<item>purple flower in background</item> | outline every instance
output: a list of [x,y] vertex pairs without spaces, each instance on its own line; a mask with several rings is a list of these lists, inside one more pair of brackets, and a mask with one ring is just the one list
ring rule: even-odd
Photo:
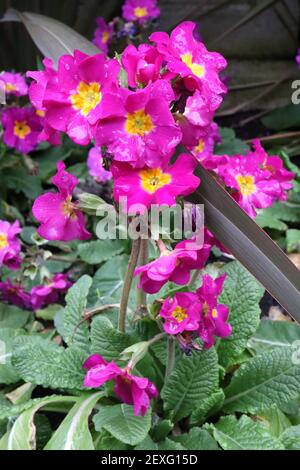
[[30,300],[30,294],[26,293],[20,283],[13,284],[10,279],[5,280],[7,281],[0,282],[0,296],[2,300],[10,304],[15,305],[21,308],[25,308],[29,309],[31,305]]
[[297,52],[296,58],[295,59],[299,69],[300,69],[300,47]]
[[43,285],[36,286],[32,288],[30,293],[31,299],[31,305],[33,310],[37,310],[47,305],[55,303],[59,300],[59,296],[67,291],[71,287],[72,283],[68,279],[66,275],[61,273],[62,274],[56,274],[53,278]]
[[4,265],[11,269],[19,269],[21,263],[21,259],[19,255],[21,250],[21,246],[20,241],[15,237],[20,233],[22,229],[20,228],[19,221],[16,221],[12,224],[6,221],[0,220],[0,266]]
[[1,74],[0,72],[0,81],[4,82],[5,88],[5,93],[8,95],[23,96],[27,95],[28,91],[28,87],[24,77],[21,74],[17,73],[6,72],[2,72]]
[[102,156],[100,148],[94,147],[93,147],[89,152],[87,161],[87,165],[89,173],[95,180],[96,181],[100,183],[104,183],[108,181],[112,178],[112,173],[104,169]]
[[9,147],[14,148],[21,153],[28,153],[34,150],[40,141],[40,134],[43,128],[40,116],[39,117],[33,108],[25,107],[27,108],[12,107],[4,110],[2,114],[1,119],[4,130],[3,141]]
[[127,21],[136,21],[143,25],[147,21],[157,18],[160,14],[160,10],[157,6],[157,0],[126,0],[122,8],[122,12],[123,18]]
[[92,42],[104,53],[107,54],[108,50],[108,46],[111,41],[113,34],[113,26],[110,26],[112,25],[106,23],[103,17],[97,17],[96,20],[97,27],[94,33],[94,37]]

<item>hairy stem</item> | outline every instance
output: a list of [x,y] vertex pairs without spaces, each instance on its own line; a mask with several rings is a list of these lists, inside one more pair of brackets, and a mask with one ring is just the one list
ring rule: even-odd
[[167,361],[165,377],[165,381],[167,381],[169,378],[171,374],[175,364],[175,339],[171,336],[169,336],[167,342]]
[[[145,240],[141,240],[141,243],[139,257],[139,265],[143,265],[147,264],[149,255],[149,248],[148,241],[147,239]],[[137,289],[137,311],[139,311],[143,309],[147,309],[147,295],[145,291],[144,291],[142,287],[141,289]]]
[[121,298],[119,315],[118,322],[118,328],[121,332],[125,332],[125,329],[127,309],[130,291],[131,289],[134,271],[137,265],[139,253],[140,252],[141,238],[133,241],[132,245],[132,249],[130,257],[127,271],[125,276],[123,289]]

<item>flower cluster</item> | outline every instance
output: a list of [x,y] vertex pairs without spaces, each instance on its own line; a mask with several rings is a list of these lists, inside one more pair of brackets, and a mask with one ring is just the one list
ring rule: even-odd
[[255,218],[257,210],[271,206],[275,201],[287,199],[287,191],[293,187],[292,181],[294,177],[293,173],[286,170],[283,166],[282,160],[277,156],[269,156],[262,147],[259,140],[257,139],[253,141],[254,152],[250,152],[246,155],[237,155],[227,159],[226,163],[219,165],[217,170],[218,174],[229,188],[231,188],[233,196],[242,208],[247,212],[249,216]]
[[227,337],[231,334],[232,328],[227,322],[229,314],[228,306],[222,304],[218,304],[218,297],[222,291],[224,281],[226,276],[224,275],[214,280],[208,275],[202,276],[202,286],[194,293],[188,292],[178,293],[172,298],[168,298],[164,301],[160,311],[160,315],[164,320],[163,328],[169,335],[179,335],[179,343],[187,353],[191,347],[198,347],[194,342],[197,337],[201,339],[205,348],[207,349],[214,345],[215,337],[223,338]]
[[131,369],[130,364],[124,369],[122,369],[113,362],[107,363],[102,356],[95,354],[87,359],[82,367],[88,370],[83,383],[85,387],[97,388],[109,381],[115,381],[114,391],[115,395],[119,397],[124,403],[134,405],[134,414],[144,416],[150,405],[151,398],[157,398],[158,394],[155,385],[146,378],[135,376],[131,374]]
[[16,306],[34,311],[41,309],[58,301],[61,295],[65,293],[70,288],[72,284],[69,280],[67,275],[60,273],[62,274],[57,274],[51,279],[46,279],[44,284],[34,286],[30,291],[26,291],[20,282],[13,283],[10,279],[0,282],[0,296],[2,300]]

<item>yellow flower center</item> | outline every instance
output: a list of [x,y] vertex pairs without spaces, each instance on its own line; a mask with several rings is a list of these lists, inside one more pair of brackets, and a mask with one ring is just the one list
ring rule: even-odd
[[104,31],[102,37],[102,41],[103,43],[107,43],[107,42],[109,38],[109,33],[108,31]]
[[45,111],[41,110],[36,110],[36,115],[40,117],[45,117]]
[[213,316],[211,317],[215,319],[218,318],[218,313],[216,309],[214,308],[212,311],[211,315]]
[[26,136],[31,133],[31,129],[29,126],[26,121],[15,121],[14,126],[14,135],[21,139],[25,139]]
[[179,306],[175,308],[172,313],[172,317],[179,323],[181,323],[188,315],[186,314],[186,310]]
[[203,152],[205,147],[205,143],[203,139],[200,139],[198,142],[197,146],[194,149],[195,152],[197,153],[201,153]]
[[199,78],[203,77],[205,73],[205,69],[204,66],[193,62],[192,54],[191,53],[187,53],[180,56],[182,61],[183,61],[192,72],[193,74]]
[[142,109],[127,115],[125,126],[126,132],[130,134],[135,135],[143,136],[151,131],[154,127],[150,115],[146,114],[144,110]]
[[5,90],[8,92],[16,91],[19,89],[16,86],[11,83],[7,82],[5,86]]
[[145,7],[137,7],[134,9],[134,13],[135,17],[140,18],[147,16],[148,12],[147,8]]
[[62,210],[63,214],[69,218],[73,219],[71,220],[77,219],[76,208],[72,202],[72,197],[70,196],[63,202],[62,206]]
[[144,190],[150,194],[154,194],[157,190],[170,183],[172,179],[170,174],[162,172],[160,168],[150,169],[140,171],[139,174],[141,181],[141,185]]
[[0,235],[0,250],[1,250],[9,245],[7,235],[5,233],[1,232]]
[[86,116],[101,102],[102,96],[100,89],[100,83],[94,82],[88,84],[84,82],[80,82],[77,89],[77,93],[71,95],[71,101],[74,109],[80,111],[82,115]]
[[250,175],[242,176],[244,175],[239,175],[235,178],[239,186],[239,188],[243,196],[248,196],[256,192],[256,187],[254,181],[254,177]]

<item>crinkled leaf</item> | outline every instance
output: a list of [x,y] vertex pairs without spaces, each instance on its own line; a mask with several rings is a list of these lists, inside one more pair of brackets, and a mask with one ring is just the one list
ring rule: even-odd
[[300,450],[300,425],[296,425],[298,426],[293,426],[285,430],[281,437],[281,440],[287,450]]
[[259,352],[265,349],[276,348],[290,348],[295,341],[300,341],[300,327],[295,323],[284,321],[262,320],[257,331],[251,338],[248,342],[248,348],[257,352]]
[[13,384],[19,380],[19,376],[16,371],[11,362],[13,340],[18,336],[24,334],[24,330],[9,328],[0,329],[0,384]]
[[200,428],[194,427],[188,432],[190,433],[182,434],[177,437],[172,437],[172,440],[176,442],[181,444],[185,449],[192,450],[218,450],[219,448],[214,438],[205,430]]
[[120,254],[124,250],[124,246],[120,240],[111,240],[98,240],[80,244],[78,247],[79,257],[85,262],[89,264],[96,265],[109,260],[114,257]]

